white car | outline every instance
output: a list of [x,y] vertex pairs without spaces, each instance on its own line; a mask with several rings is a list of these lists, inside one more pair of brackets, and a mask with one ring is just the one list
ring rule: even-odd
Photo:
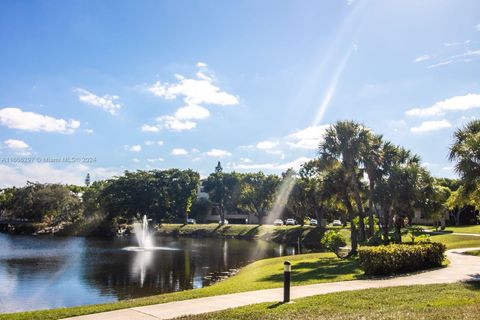
[[273,224],[276,226],[283,226],[283,221],[280,219],[275,219]]
[[296,225],[296,221],[294,219],[290,218],[288,219],[287,219],[285,224],[288,225]]
[[318,221],[315,219],[310,219],[309,223],[311,227],[312,226],[318,226]]
[[332,225],[333,226],[343,226],[342,222],[339,220],[333,220]]
[[189,218],[188,220],[187,218],[187,224],[196,224],[196,220],[194,219]]

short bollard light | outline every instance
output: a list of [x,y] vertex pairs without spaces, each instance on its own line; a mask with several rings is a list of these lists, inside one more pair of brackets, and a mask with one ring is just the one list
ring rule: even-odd
[[284,264],[284,297],[283,302],[286,303],[290,302],[290,280],[291,268],[291,264],[289,261],[285,261]]

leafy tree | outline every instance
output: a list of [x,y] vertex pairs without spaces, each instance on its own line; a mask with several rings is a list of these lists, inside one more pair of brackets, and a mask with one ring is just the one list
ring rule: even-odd
[[262,224],[264,218],[272,207],[274,202],[275,195],[281,181],[279,177],[275,175],[266,175],[262,172],[250,173],[244,175],[242,180],[239,199],[239,204],[241,208],[254,213],[259,218],[259,224]]
[[240,193],[242,175],[234,172],[230,173],[224,173],[220,162],[218,162],[214,173],[210,174],[208,178],[203,183],[204,190],[209,193],[209,197],[212,202],[218,205],[222,225],[225,220],[225,211],[234,211],[238,206],[238,200]]
[[461,179],[464,184],[464,192],[470,192],[478,188],[480,184],[480,120],[473,120],[464,127],[457,130],[454,134],[454,142],[450,149],[449,158],[452,161],[456,161],[455,168],[456,172],[460,175]]
[[88,186],[86,187],[90,186],[91,180],[90,175],[88,172],[85,179],[85,186]]
[[344,181],[349,184],[356,205],[356,209],[359,216],[359,241],[365,241],[364,211],[361,193],[361,181],[359,178],[359,164],[361,161],[362,150],[368,139],[368,130],[361,125],[352,121],[338,121],[325,132],[324,141],[320,146],[320,157],[326,161],[339,161],[343,168],[342,173],[345,174]]

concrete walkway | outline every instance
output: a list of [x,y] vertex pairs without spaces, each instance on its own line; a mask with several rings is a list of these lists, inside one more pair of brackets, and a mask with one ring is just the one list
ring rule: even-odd
[[[403,276],[369,280],[358,280],[298,286],[291,287],[291,297],[292,299],[343,291],[349,291],[373,288],[381,288],[399,286],[451,283],[462,281],[480,281],[480,257],[461,254],[465,251],[480,250],[480,248],[466,248],[450,250],[445,254],[450,261],[449,267]],[[170,319],[182,316],[216,311],[264,302],[280,302],[284,294],[282,288],[277,288],[217,296],[152,305],[119,310],[76,317],[67,319],[84,320],[117,320],[136,319],[141,320],[164,319]]]

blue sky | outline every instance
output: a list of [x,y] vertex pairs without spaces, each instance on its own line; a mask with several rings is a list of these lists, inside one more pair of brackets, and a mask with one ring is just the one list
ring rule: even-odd
[[[480,5],[477,0],[333,1],[12,1],[5,0],[0,3],[0,167],[1,185],[22,185],[27,181],[81,183],[88,171],[95,180],[134,169],[192,168],[207,176],[220,160],[226,170],[280,172],[315,156],[316,148],[326,127],[338,120],[348,119],[358,121],[396,143],[409,148],[419,155],[435,176],[454,176],[447,154],[454,130],[477,116],[480,105]],[[32,163],[14,163],[21,158]]]

